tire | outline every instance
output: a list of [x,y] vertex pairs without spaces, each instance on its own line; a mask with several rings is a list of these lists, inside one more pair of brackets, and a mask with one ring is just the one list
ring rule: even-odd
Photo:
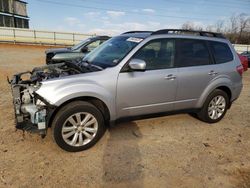
[[[209,123],[215,123],[219,121],[223,118],[226,113],[229,106],[229,98],[226,92],[225,92],[221,90],[217,89],[210,93],[205,102],[202,108],[197,114],[198,118],[203,121]],[[216,101],[219,102],[219,101],[221,102],[217,104],[214,102]],[[224,104],[223,106],[223,102],[224,100]],[[216,104],[216,105],[214,107],[214,104]],[[217,117],[216,115],[217,113]],[[219,98],[220,97],[222,98]]]
[[52,123],[52,134],[55,141],[60,148],[69,152],[77,152],[82,151],[88,149],[97,143],[97,142],[103,135],[105,133],[106,127],[104,123],[104,119],[102,113],[92,104],[88,102],[82,101],[74,101],[61,108],[56,115]]

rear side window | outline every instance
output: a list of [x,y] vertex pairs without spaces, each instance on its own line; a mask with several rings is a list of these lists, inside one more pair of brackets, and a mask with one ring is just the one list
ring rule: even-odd
[[212,50],[215,60],[216,64],[225,63],[233,60],[233,55],[229,47],[226,43],[211,41],[209,42]]
[[180,67],[197,66],[206,65],[210,64],[210,57],[208,49],[205,41],[201,40],[185,39],[179,39],[178,42],[178,59],[176,63],[177,65],[175,66]]

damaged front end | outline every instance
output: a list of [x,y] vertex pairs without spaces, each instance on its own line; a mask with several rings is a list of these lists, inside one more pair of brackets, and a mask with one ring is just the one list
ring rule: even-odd
[[16,124],[16,128],[21,130],[39,134],[43,137],[45,136],[47,131],[48,125],[48,120],[51,113],[56,107],[52,105],[35,92],[42,86],[42,82],[49,79],[62,77],[70,75],[78,74],[83,72],[79,66],[73,65],[70,63],[62,63],[40,67],[34,68],[30,73],[29,71],[20,73],[13,76],[12,80],[7,80],[11,86],[13,98],[13,102],[15,113]]

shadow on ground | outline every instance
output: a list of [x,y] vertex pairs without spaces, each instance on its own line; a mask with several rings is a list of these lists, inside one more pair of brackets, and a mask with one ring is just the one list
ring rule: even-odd
[[132,184],[137,187],[143,187],[143,171],[142,173],[143,168],[141,155],[138,143],[142,137],[142,135],[136,123],[132,122],[123,123],[109,129],[109,136],[105,149],[104,147],[103,163],[102,161],[103,167],[103,174],[102,178],[103,182],[103,187],[108,187],[105,185],[116,184],[130,185]]

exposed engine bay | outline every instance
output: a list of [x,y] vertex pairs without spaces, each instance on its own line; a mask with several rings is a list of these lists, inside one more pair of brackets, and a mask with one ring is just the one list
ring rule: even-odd
[[11,81],[8,78],[8,81],[11,85],[12,92],[13,98],[13,102],[15,110],[16,122],[16,128],[31,132],[39,133],[43,138],[46,134],[47,127],[48,122],[47,121],[49,112],[53,110],[54,107],[37,94],[34,92],[42,86],[41,82],[46,80],[84,73],[98,71],[102,70],[102,68],[97,66],[82,62],[64,62],[66,63],[54,64],[35,68],[31,71],[24,72],[14,75]]
[[[54,78],[62,77],[72,75],[83,73],[98,71],[102,70],[102,68],[95,65],[91,65],[87,63],[79,61],[74,61],[76,62],[67,62],[56,64],[48,65],[34,68],[31,72],[29,71],[19,73],[13,76],[13,79],[8,83],[15,84],[35,84],[42,81]],[[26,74],[26,79],[24,78],[25,76]],[[27,77],[28,74],[28,79]]]

